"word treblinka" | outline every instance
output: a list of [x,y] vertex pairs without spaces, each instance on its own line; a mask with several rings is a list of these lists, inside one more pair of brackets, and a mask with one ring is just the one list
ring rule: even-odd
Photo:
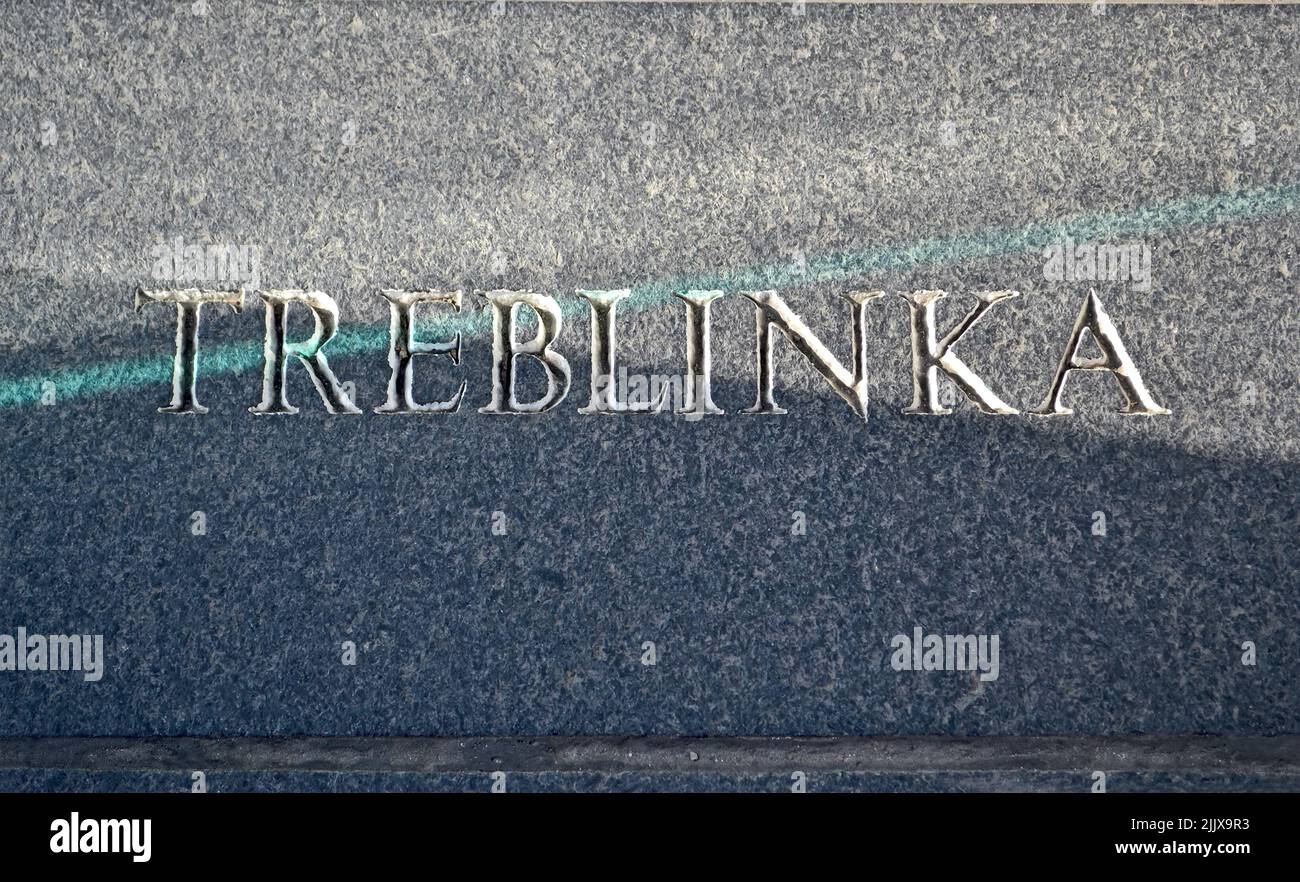
[[[482,293],[492,313],[492,398],[479,413],[532,415],[546,412],[564,401],[572,382],[569,361],[553,348],[562,328],[561,308],[553,297],[525,290],[493,290]],[[265,309],[265,356],[261,402],[248,409],[255,414],[296,414],[286,397],[287,358],[294,355],[304,366],[330,413],[362,413],[331,369],[323,349],[338,331],[339,313],[334,299],[319,291],[259,290]],[[884,291],[858,291],[843,295],[850,308],[853,366],[847,369],[820,341],[775,290],[739,292],[755,304],[757,399],[745,414],[782,414],[774,398],[774,328],[779,330],[865,422],[868,413],[865,320],[866,304],[884,296]],[[936,329],[935,304],[947,294],[940,290],[924,290],[900,294],[910,309],[913,399],[906,414],[940,415],[952,412],[940,404],[938,378],[940,370],[984,414],[1018,414],[952,351],[957,341],[995,304],[1020,295],[1008,290],[977,293],[972,309],[941,339]],[[1107,371],[1116,379],[1125,402],[1121,415],[1153,415],[1170,413],[1154,400],[1095,291],[1087,293],[1044,402],[1033,414],[1060,415],[1073,413],[1062,401],[1067,376],[1073,371]],[[459,365],[462,337],[432,343],[415,339],[413,312],[417,304],[442,304],[461,311],[462,291],[381,291],[390,308],[388,359],[390,370],[386,401],[374,409],[381,414],[451,413],[458,411],[467,386],[463,380],[454,396],[442,402],[417,403],[412,395],[415,356],[443,354]],[[199,323],[202,306],[223,304],[241,312],[246,292],[239,291],[177,290],[137,290],[135,300],[137,311],[149,303],[173,303],[177,312],[172,399],[161,413],[206,414],[196,397]],[[613,414],[661,412],[667,404],[667,390],[648,403],[619,400],[616,382],[615,307],[631,293],[628,289],[576,292],[590,305],[592,330],[590,399],[578,412]],[[686,309],[686,379],[677,413],[694,418],[724,413],[711,399],[710,305],[724,294],[717,290],[689,290],[675,294]],[[545,370],[548,390],[535,401],[520,402],[516,395],[516,360],[521,356],[535,357]],[[287,314],[292,303],[308,307],[315,320],[315,332],[302,343],[287,342]],[[536,338],[521,343],[516,336],[518,310],[527,305],[539,318]],[[1087,330],[1103,352],[1098,358],[1083,358],[1078,354]]]

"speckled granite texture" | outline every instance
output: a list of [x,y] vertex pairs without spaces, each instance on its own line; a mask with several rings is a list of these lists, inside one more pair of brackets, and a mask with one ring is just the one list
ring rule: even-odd
[[[408,773],[267,773],[215,772],[207,774],[207,792],[417,792],[444,793],[489,792],[493,782],[486,773],[430,774]],[[575,793],[664,792],[772,793],[786,790],[793,786],[789,774],[741,775],[662,773],[511,773],[506,781],[506,793]],[[1087,790],[1093,783],[1087,774],[982,772],[939,774],[924,772],[892,775],[833,772],[806,780],[809,793],[844,793],[1067,792]],[[34,770],[19,773],[0,771],[0,792],[191,792],[192,782],[189,773],[65,772]],[[1110,793],[1261,792],[1296,792],[1300,783],[1295,777],[1222,775],[1200,776],[1125,773],[1108,775],[1107,784]]]
[[[0,735],[1119,735],[1300,733],[1298,311],[1300,8],[835,6],[541,5],[266,3],[212,3],[6,4],[0,15],[0,379],[13,403],[0,410],[0,632],[103,633],[106,674],[0,672]],[[777,348],[779,418],[740,415],[754,398],[752,307],[734,291],[714,305],[714,400],[729,413],[701,421],[585,416],[591,333],[581,310],[569,314],[558,346],[574,367],[573,389],[560,409],[530,420],[478,415],[490,392],[488,339],[467,333],[462,363],[421,362],[419,396],[441,398],[467,379],[466,407],[450,418],[378,417],[388,368],[381,348],[334,358],[367,413],[329,417],[300,367],[290,365],[295,417],[255,419],[259,370],[202,374],[203,417],[162,416],[167,380],[91,388],[64,379],[106,363],[168,363],[175,320],[166,309],[131,310],[135,286],[151,286],[152,247],[175,238],[259,248],[263,287],[314,287],[337,298],[348,333],[385,328],[380,288],[529,287],[545,292],[743,278],[754,268],[795,267],[781,293],[845,362],[850,349],[843,290],[866,287],[892,292],[866,310],[872,404],[865,426],[784,340]],[[1125,419],[1111,378],[1074,375],[1071,418],[988,417],[961,403],[950,417],[903,417],[911,396],[906,306],[893,292],[934,287],[953,292],[938,312],[946,330],[974,290],[1019,289],[962,340],[959,352],[1004,398],[1025,411],[1041,403],[1084,295],[1095,285],[1167,418]],[[1049,282],[1029,228],[1075,219],[1151,249],[1151,290],[1120,282]],[[999,679],[892,670],[889,639],[919,626],[932,633],[1001,635]],[[620,362],[631,372],[680,373],[685,351],[681,305],[651,304],[620,321]],[[231,773],[230,788],[458,788],[457,776],[284,776]],[[23,770],[0,773],[0,788],[174,788],[184,778]],[[262,307],[252,296],[244,314],[205,313],[203,346],[258,344]],[[827,787],[963,787],[962,779],[843,774]],[[884,255],[851,278],[798,277],[798,267],[848,255]],[[537,779],[556,789],[642,787],[649,780],[631,774]],[[1008,247],[913,261],[917,242],[995,240]],[[991,774],[985,787],[1070,788],[1075,779]],[[746,787],[746,780],[663,775],[657,786]],[[1133,789],[1197,787],[1187,776],[1136,775]],[[1294,778],[1245,778],[1240,787],[1295,788]],[[53,407],[18,399],[51,380]],[[205,512],[208,535],[191,536],[192,512]],[[358,664],[341,664],[342,642],[358,644]],[[1187,208],[1221,198],[1223,213]]]

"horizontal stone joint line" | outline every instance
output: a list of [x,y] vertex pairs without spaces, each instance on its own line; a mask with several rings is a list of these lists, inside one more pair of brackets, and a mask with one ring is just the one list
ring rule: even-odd
[[85,771],[328,772],[430,773],[506,771],[529,772],[769,774],[791,771],[926,774],[930,773],[1024,771],[1037,772],[1096,770],[1138,772],[1300,774],[1300,735],[1268,736],[1047,736],[717,737],[665,736],[429,737],[71,737],[0,738],[0,770],[52,769]]

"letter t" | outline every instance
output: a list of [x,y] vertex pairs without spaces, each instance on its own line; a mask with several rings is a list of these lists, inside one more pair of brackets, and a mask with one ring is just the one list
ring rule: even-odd
[[173,364],[173,391],[171,403],[158,409],[163,413],[183,413],[204,414],[209,410],[197,402],[196,395],[198,341],[201,307],[207,303],[227,304],[237,313],[242,310],[244,292],[204,291],[193,289],[149,291],[139,287],[135,295],[135,310],[140,313],[146,303],[176,303],[177,314],[176,346]]

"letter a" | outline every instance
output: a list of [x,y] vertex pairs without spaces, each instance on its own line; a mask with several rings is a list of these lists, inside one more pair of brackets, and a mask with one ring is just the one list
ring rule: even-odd
[[[1104,309],[1094,290],[1090,290],[1075,325],[1046,400],[1040,409],[1032,412],[1037,415],[1068,415],[1074,411],[1061,403],[1065,381],[1072,370],[1104,370],[1112,373],[1119,384],[1126,401],[1125,407],[1118,412],[1127,415],[1163,415],[1171,412],[1156,403],[1142,381],[1139,371],[1127,352],[1115,326]],[[1084,330],[1089,330],[1104,354],[1095,359],[1079,359],[1078,354]]]

